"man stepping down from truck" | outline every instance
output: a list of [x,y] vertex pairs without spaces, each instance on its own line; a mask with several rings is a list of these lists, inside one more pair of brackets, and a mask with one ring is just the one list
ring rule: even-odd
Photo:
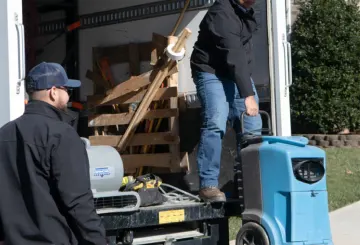
[[191,57],[191,66],[193,79],[197,89],[197,94],[202,106],[202,121],[201,136],[197,156],[197,162],[199,170],[200,184],[200,197],[206,202],[222,202],[226,200],[225,194],[218,189],[218,179],[220,171],[220,166],[222,143],[222,139],[225,133],[227,120],[229,120],[236,133],[238,155],[240,150],[239,143],[242,137],[239,117],[242,112],[246,112],[244,123],[244,131],[254,134],[261,134],[262,121],[258,111],[259,100],[252,77],[253,62],[252,43],[252,35],[256,29],[256,23],[252,6],[256,0],[217,0],[210,8],[200,24],[198,39],[194,46],[194,50]]

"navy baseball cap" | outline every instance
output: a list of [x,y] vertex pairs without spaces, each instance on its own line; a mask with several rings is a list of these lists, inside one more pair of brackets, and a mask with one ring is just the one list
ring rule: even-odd
[[30,70],[26,79],[26,87],[28,92],[39,90],[44,90],[49,89],[53,87],[57,87],[76,88],[81,86],[81,81],[77,80],[68,79],[67,75],[64,68],[59,64],[53,63],[42,62]]

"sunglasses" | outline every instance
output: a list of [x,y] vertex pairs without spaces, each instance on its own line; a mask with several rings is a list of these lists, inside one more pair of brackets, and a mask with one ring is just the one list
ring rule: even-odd
[[69,96],[71,96],[72,92],[72,88],[60,86],[61,87],[57,87],[55,88],[60,89],[68,93]]

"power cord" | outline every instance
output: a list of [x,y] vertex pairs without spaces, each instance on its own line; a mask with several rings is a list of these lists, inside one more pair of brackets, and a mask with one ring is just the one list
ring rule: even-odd
[[[186,201],[201,202],[201,199],[197,196],[191,194],[178,188],[168,184],[162,183],[159,189],[162,193],[168,200],[168,202],[177,203]],[[167,192],[161,187],[166,187],[173,190],[169,192]],[[177,193],[175,192],[179,192],[182,194]]]

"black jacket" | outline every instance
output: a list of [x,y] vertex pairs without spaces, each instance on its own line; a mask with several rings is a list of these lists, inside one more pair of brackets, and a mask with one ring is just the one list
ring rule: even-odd
[[23,115],[17,119],[8,123],[0,129],[0,222],[3,226],[3,231],[6,245],[60,245],[91,244],[102,245],[106,244],[105,231],[100,218],[96,213],[94,206],[93,197],[90,185],[88,158],[84,144],[74,129],[70,124],[72,119],[67,114],[44,102],[34,101],[28,104]]
[[191,65],[192,71],[200,71],[212,73],[231,80],[236,83],[241,97],[245,97],[254,95],[250,78],[252,74],[253,65],[252,42],[252,35],[257,28],[257,24],[254,16],[254,12],[252,9],[246,12],[242,9],[237,0],[217,0],[209,9],[201,23],[197,42],[195,43],[193,52],[191,58]]

